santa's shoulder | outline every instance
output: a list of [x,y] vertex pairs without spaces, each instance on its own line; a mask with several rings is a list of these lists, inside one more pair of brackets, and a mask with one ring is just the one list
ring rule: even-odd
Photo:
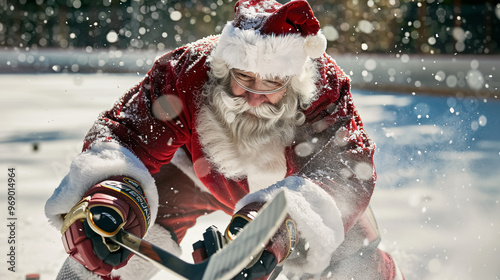
[[218,36],[210,36],[180,47],[165,54],[157,59],[154,66],[150,72],[151,75],[170,79],[172,84],[174,84],[178,92],[186,92],[200,89],[208,78],[207,73],[209,68],[207,60],[212,49],[214,48],[218,41]]
[[335,76],[335,79],[344,80],[350,80],[349,76],[347,75],[337,63],[335,59],[333,57],[326,53],[325,52],[322,56],[316,59],[316,64],[320,73],[321,73],[323,78],[330,79]]
[[316,82],[317,90],[316,95],[311,104],[305,111],[307,115],[316,112],[324,110],[341,101],[339,99],[351,98],[350,91],[350,78],[341,68],[331,56],[325,53],[321,57],[314,59],[314,65],[315,63],[317,73],[316,78]]
[[158,58],[155,63],[159,65],[169,65],[170,67],[174,67],[174,69],[178,74],[191,70],[201,67],[205,64],[207,58],[212,50],[217,44],[219,37],[217,36],[210,36],[182,46],[168,52]]

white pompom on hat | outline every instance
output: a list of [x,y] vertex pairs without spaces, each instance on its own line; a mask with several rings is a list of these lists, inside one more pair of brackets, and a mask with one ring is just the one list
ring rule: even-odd
[[222,59],[231,68],[236,68],[260,74],[262,76],[291,76],[300,74],[303,70],[307,58],[319,58],[326,51],[326,39],[320,30],[320,26],[309,5],[305,0],[295,0],[283,5],[273,0],[239,0],[235,6],[235,17],[233,21],[227,23],[223,30],[217,47],[211,55],[215,58]]

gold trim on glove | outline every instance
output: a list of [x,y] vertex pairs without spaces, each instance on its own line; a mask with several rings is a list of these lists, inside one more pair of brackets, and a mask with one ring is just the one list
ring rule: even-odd
[[84,198],[71,209],[64,217],[63,225],[62,225],[60,233],[64,235],[65,233],[72,224],[78,220],[87,218],[87,211],[88,203],[90,199],[90,196]]

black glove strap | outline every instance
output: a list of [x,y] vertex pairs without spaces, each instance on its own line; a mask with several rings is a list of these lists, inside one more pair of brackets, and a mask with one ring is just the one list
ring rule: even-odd
[[250,268],[246,268],[234,277],[233,280],[249,280],[261,278],[271,274],[277,265],[277,261],[273,254],[265,250],[264,250],[261,255],[260,259]]

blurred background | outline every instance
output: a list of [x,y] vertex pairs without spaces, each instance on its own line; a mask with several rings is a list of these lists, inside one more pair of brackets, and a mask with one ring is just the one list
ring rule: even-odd
[[[354,86],[376,90],[394,90],[412,92],[437,92],[443,94],[476,95],[496,98],[495,92],[499,85],[498,70],[492,63],[500,54],[500,2],[496,0],[359,0],[337,1],[310,0],[309,2],[321,24],[323,32],[328,40],[328,51],[352,78]],[[220,32],[227,21],[232,19],[235,0],[190,0],[186,1],[166,0],[157,1],[139,0],[18,0],[0,0],[0,73],[32,72],[45,73],[63,72],[76,73],[114,72],[145,73],[158,55],[195,40]],[[399,64],[405,64],[402,70]]]
[[[500,1],[486,0],[308,0],[321,24],[323,32],[328,40],[328,52],[351,78],[354,99],[369,134],[378,145],[375,155],[378,177],[372,204],[383,237],[381,247],[391,253],[401,266],[407,280],[452,280],[500,279],[500,187],[500,104],[498,100],[500,81]],[[42,279],[54,279],[66,255],[60,241],[60,233],[47,223],[43,209],[45,202],[67,172],[73,158],[81,151],[83,138],[100,112],[109,109],[119,96],[142,79],[157,57],[179,46],[219,32],[233,16],[234,0],[197,0],[189,1],[161,0],[0,0],[0,166],[1,171],[14,166],[18,173],[17,242],[18,270],[15,274],[7,270],[5,261],[0,261],[0,279],[24,279],[27,273],[39,273]],[[218,216],[204,217],[185,240],[183,257],[190,262],[191,244],[199,239],[206,227],[212,224],[224,228],[229,218],[219,212]],[[5,221],[7,206],[4,191],[0,191],[0,217]],[[8,253],[6,240],[0,240],[0,254]],[[8,236],[7,227],[1,226],[0,236]],[[163,274],[154,279],[175,279],[170,275]],[[0,181],[7,182],[3,171]]]
[[[88,51],[108,49],[133,51],[140,50],[163,51],[221,31],[225,23],[233,17],[234,0],[190,0],[186,1],[108,0],[93,1],[89,0],[1,0],[0,5],[0,46],[31,50],[47,48],[84,49]],[[323,31],[329,42],[328,53],[387,53],[442,54],[500,54],[500,5],[494,0],[361,0],[334,1],[310,0],[309,2],[321,24]]]

